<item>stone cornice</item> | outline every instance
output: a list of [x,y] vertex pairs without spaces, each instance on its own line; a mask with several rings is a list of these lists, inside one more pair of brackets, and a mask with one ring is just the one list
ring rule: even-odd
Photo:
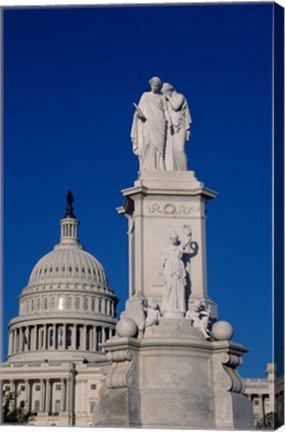
[[85,313],[76,315],[75,313],[65,313],[61,311],[56,316],[54,313],[46,314],[44,317],[43,314],[39,314],[39,316],[27,317],[19,316],[15,318],[10,321],[8,326],[9,330],[13,327],[14,329],[17,328],[37,325],[52,324],[84,325],[99,326],[106,324],[106,326],[113,325],[115,326],[117,319],[103,314],[94,314],[94,312],[89,314]]

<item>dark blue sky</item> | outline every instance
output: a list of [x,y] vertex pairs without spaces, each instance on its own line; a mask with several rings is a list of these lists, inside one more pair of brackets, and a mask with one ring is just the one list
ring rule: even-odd
[[[59,241],[59,220],[64,215],[66,190],[73,189],[75,213],[80,221],[80,238],[87,251],[95,255],[106,269],[110,285],[120,299],[119,312],[123,310],[128,291],[127,221],[114,210],[124,203],[120,190],[132,186],[137,176],[138,162],[132,153],[129,135],[133,113],[133,104],[148,87],[148,79],[155,74],[171,84],[188,99],[193,121],[191,139],[187,147],[189,167],[206,186],[219,192],[217,198],[208,203],[207,248],[209,296],[219,305],[219,318],[231,322],[235,330],[234,340],[250,348],[239,371],[243,377],[263,377],[267,362],[271,359],[271,106],[272,4],[197,5],[132,7],[99,7],[6,9],[4,13],[4,311],[4,325],[18,313],[17,297],[25,286],[34,264]],[[7,336],[5,331],[4,348],[6,353]]]

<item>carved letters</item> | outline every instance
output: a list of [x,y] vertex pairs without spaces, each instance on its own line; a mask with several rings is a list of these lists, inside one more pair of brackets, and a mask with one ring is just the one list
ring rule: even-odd
[[191,206],[187,206],[183,204],[180,204],[177,206],[173,203],[157,204],[159,203],[150,203],[152,204],[148,204],[147,209],[150,214],[157,214],[172,215],[170,216],[177,215],[189,215],[195,212],[199,211],[199,207]]

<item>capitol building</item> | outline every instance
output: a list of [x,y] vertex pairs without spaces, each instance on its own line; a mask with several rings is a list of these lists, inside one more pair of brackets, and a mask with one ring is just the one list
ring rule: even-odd
[[17,408],[23,400],[27,411],[33,414],[32,424],[39,426],[92,426],[92,413],[98,404],[98,393],[104,378],[104,353],[100,345],[115,334],[117,297],[109,286],[104,269],[97,259],[84,250],[78,239],[78,228],[79,222],[75,216],[72,205],[73,198],[71,192],[68,192],[66,213],[61,221],[61,236],[60,241],[53,250],[40,259],[31,272],[28,284],[19,297],[19,316],[9,322],[9,345],[7,362],[1,365],[1,374],[2,388],[8,391],[15,392],[17,396],[14,403]]

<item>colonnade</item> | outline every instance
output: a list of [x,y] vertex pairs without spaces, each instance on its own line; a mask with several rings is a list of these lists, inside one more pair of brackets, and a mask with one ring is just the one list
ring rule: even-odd
[[[7,387],[8,383],[11,392],[15,392],[16,398],[13,400],[14,408],[17,408],[23,399],[25,402],[25,407],[26,411],[37,415],[40,413],[45,413],[49,415],[58,415],[62,413],[74,411],[74,402],[75,392],[73,379],[70,375],[68,378],[59,378],[31,379],[6,381],[2,387]],[[60,392],[56,393],[55,389],[57,384],[60,384]],[[21,386],[25,386],[24,394],[19,391]],[[57,398],[60,403],[59,405],[56,404]],[[40,387],[37,392],[36,386]]]
[[114,333],[114,329],[110,327],[76,324],[61,324],[54,323],[52,324],[44,324],[32,325],[14,328],[11,329],[9,335],[9,348],[8,355],[28,351],[68,349],[83,351],[102,351],[99,344],[106,342]]

